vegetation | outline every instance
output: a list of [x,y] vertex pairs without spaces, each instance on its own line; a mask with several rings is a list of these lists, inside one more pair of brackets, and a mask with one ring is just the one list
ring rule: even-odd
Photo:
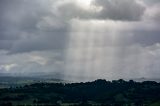
[[93,82],[79,83],[73,83],[69,84],[61,83],[35,83],[30,85],[26,85],[22,87],[11,88],[1,89],[0,92],[0,106],[13,106],[11,105],[20,106],[26,106],[24,105],[31,106],[39,106],[37,105],[43,106],[47,106],[45,105],[52,106],[84,106],[136,106],[160,106],[160,83],[158,83],[153,81],[137,82],[132,81],[134,80],[127,81],[121,80],[123,79],[111,81],[101,80],[101,79]]

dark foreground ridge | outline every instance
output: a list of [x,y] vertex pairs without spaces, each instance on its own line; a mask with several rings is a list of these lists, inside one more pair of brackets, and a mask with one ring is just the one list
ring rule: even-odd
[[153,81],[137,82],[132,81],[134,80],[127,81],[121,80],[123,79],[111,81],[101,80],[101,79],[93,82],[79,83],[66,84],[62,83],[37,83],[29,85],[26,85],[22,87],[3,89],[0,90],[0,106],[48,106],[99,106],[160,106],[160,83],[158,83]]

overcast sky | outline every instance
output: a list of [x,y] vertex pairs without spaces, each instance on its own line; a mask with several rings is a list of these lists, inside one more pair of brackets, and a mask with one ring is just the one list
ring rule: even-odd
[[109,79],[128,78],[138,78],[142,77],[151,78],[160,78],[160,0],[0,0],[0,73],[4,74],[21,76],[42,75],[50,74],[54,77],[61,76],[65,79],[78,80],[90,78],[92,79],[101,78]]

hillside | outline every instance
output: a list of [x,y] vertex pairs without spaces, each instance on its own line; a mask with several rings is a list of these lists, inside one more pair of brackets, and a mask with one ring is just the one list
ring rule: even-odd
[[37,104],[42,106],[44,105],[55,106],[59,105],[66,106],[92,105],[99,106],[103,105],[108,106],[159,106],[160,100],[160,83],[154,82],[155,81],[134,82],[133,80],[127,81],[121,79],[119,80],[110,81],[102,80],[97,80],[92,82],[80,83],[67,83],[69,84],[63,83],[36,83],[20,87],[5,89],[1,89],[0,92],[0,105],[4,106],[19,105],[23,106],[24,104],[31,105],[37,105]]

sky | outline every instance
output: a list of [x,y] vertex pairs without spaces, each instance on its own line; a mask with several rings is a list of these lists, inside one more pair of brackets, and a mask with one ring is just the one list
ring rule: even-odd
[[160,78],[160,0],[31,0],[0,0],[0,75],[29,76],[38,76],[49,75],[54,78],[58,78],[72,80],[82,80],[103,78],[109,80],[123,78],[139,78],[143,77],[148,78]]

